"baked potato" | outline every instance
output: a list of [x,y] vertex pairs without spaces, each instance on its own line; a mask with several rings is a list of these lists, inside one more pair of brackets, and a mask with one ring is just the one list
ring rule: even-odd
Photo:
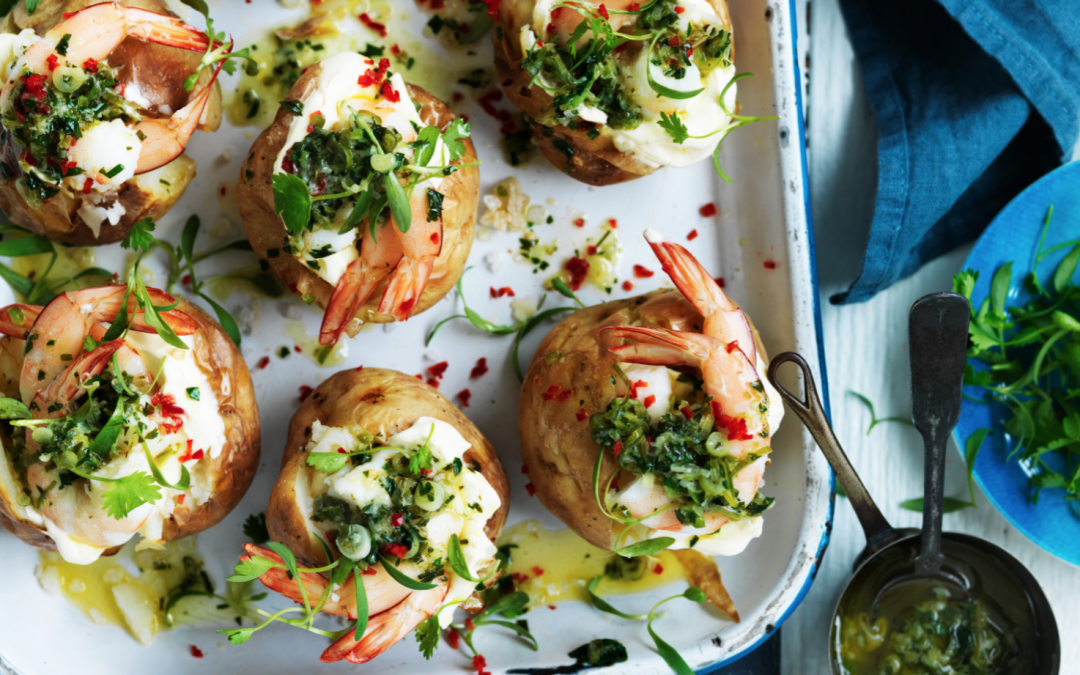
[[[121,4],[94,4],[95,0],[43,0],[32,14],[19,2],[0,24],[0,78],[5,84],[0,101],[0,207],[12,222],[38,235],[66,244],[81,246],[104,245],[121,241],[134,224],[145,218],[157,220],[174,206],[195,176],[195,162],[182,153],[194,130],[215,131],[222,118],[221,92],[215,80],[222,62],[203,70],[191,92],[185,90],[185,79],[197,72],[209,44],[206,34],[180,22],[162,0],[128,0]],[[101,25],[123,24],[114,37],[101,39]]]
[[[193,535],[218,523],[238,504],[256,474],[260,450],[259,416],[250,374],[236,346],[218,324],[199,308],[181,299],[175,310],[159,314],[176,334],[170,338],[187,348],[172,346],[137,312],[125,337],[114,339],[99,322],[119,322],[118,315],[128,287],[120,285],[74,291],[58,296],[43,308],[17,304],[0,310],[0,384],[3,391],[0,466],[0,524],[29,544],[59,552],[67,561],[84,565],[113,552],[140,533],[145,547]],[[149,288],[149,297],[159,306],[174,302],[167,294]],[[98,346],[84,352],[83,339],[93,339]]]
[[243,166],[237,190],[243,224],[254,249],[277,278],[296,295],[326,310],[319,339],[323,345],[335,343],[345,331],[353,337],[365,323],[403,321],[427,309],[447,294],[461,276],[474,236],[480,181],[468,125],[454,115],[447,105],[388,71],[390,61],[366,59],[354,53],[342,53],[310,67],[294,85],[271,126],[258,137]]
[[690,549],[710,555],[735,555],[762,532],[762,514],[773,501],[757,492],[770,455],[770,439],[783,415],[782,401],[763,377],[765,355],[756,332],[739,308],[682,246],[665,242],[651,229],[645,235],[680,290],[661,290],[584,309],[567,317],[542,341],[529,367],[518,405],[522,456],[541,503],[589,542],[604,549],[626,551],[628,546],[654,540],[657,548]]
[[[435,389],[416,378],[395,371],[369,368],[338,372],[312,392],[291,420],[279,477],[274,486],[265,519],[272,540],[285,546],[301,567],[324,569],[324,574],[300,573],[309,599],[305,601],[278,552],[249,544],[245,561],[236,570],[242,575],[253,557],[261,559],[260,578],[269,587],[297,601],[323,607],[322,611],[357,620],[356,579],[361,579],[367,607],[366,630],[359,641],[351,628],[323,653],[322,660],[363,663],[379,655],[444,606],[459,604],[476,609],[475,591],[478,579],[494,583],[498,568],[494,543],[504,524],[509,506],[508,482],[496,452],[474,425]],[[428,589],[409,589],[393,577],[403,575],[426,584]],[[357,571],[351,578],[335,570],[344,564]],[[453,611],[438,614],[444,628]],[[323,606],[318,598],[330,598]]]
[[647,175],[664,166],[683,167],[702,161],[711,154],[721,134],[739,123],[731,116],[737,109],[731,20],[725,0],[654,0],[640,3],[627,0],[585,0],[575,3],[551,3],[534,0],[504,0],[499,7],[499,18],[494,32],[496,73],[508,98],[523,112],[531,124],[535,143],[553,165],[580,181],[596,186],[619,183]]

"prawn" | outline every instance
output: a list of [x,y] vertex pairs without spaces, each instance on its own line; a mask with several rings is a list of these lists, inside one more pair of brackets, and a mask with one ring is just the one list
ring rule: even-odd
[[[27,339],[30,344],[25,357],[20,375],[20,388],[24,403],[28,403],[68,367],[69,359],[77,360],[83,354],[85,339],[95,324],[114,321],[125,306],[132,308],[127,285],[111,285],[61,293],[38,313],[28,334],[24,326],[14,326],[14,331],[8,333],[5,329],[13,327],[0,324],[0,332]],[[198,327],[194,320],[182,311],[173,310],[161,313],[161,317],[179,335],[191,335]],[[157,332],[145,320],[145,313],[141,310],[131,313],[131,329],[141,332]],[[171,296],[157,289],[148,289],[149,298],[156,305],[172,304],[174,300]],[[10,308],[0,309],[0,316],[11,316]],[[24,305],[18,305],[24,316],[31,316]]]
[[[362,576],[368,603],[368,626],[360,641],[356,641],[354,631],[349,631],[325,650],[321,658],[322,662],[334,662],[342,660],[360,664],[372,660],[399,641],[419,624],[438,610],[446,596],[448,589],[445,582],[428,591],[412,591],[394,581],[380,564],[368,569],[375,574]],[[321,574],[301,572],[298,580],[289,578],[288,573],[279,568],[273,568],[261,576],[260,580],[269,588],[297,602],[302,602],[301,583],[309,599],[320,597],[326,592],[329,580]],[[353,620],[358,618],[355,600],[355,575],[351,575],[340,588],[333,590],[321,611]],[[252,544],[246,544],[244,561],[255,555],[282,565],[281,558],[268,549]]]
[[[606,0],[599,2],[592,0],[576,0],[551,10],[551,22],[547,28],[549,34],[553,31],[555,35],[562,44],[566,44],[574,32],[585,19],[580,10],[576,9],[572,5],[577,5],[585,10],[594,9],[610,24],[613,30],[617,31],[632,21],[636,20],[636,16],[632,14],[611,14],[612,10],[621,11],[630,10],[635,5],[648,4],[629,0]],[[592,33],[588,30],[581,40],[586,40]]]
[[[30,46],[18,61],[11,77],[0,92],[0,110],[9,110],[11,93],[25,71],[50,77],[55,66],[50,67],[50,63],[67,62],[84,69],[88,63],[103,62],[129,37],[189,51],[204,52],[211,48],[211,41],[205,33],[173,17],[112,2],[96,4],[71,14],[47,32],[42,40]],[[201,77],[198,89],[192,92],[186,105],[167,119],[144,119],[133,127],[143,139],[136,174],[145,173],[165,165],[183,153],[187,144],[204,115],[217,78],[225,62],[219,60],[209,78]],[[61,55],[55,49],[66,36],[70,36],[65,54]]]
[[[753,499],[761,482],[771,437],[766,414],[769,402],[756,369],[756,348],[749,322],[739,306],[731,300],[695,258],[681,245],[664,241],[660,233],[648,228],[644,236],[677,288],[704,318],[702,334],[641,326],[605,327],[618,339],[632,341],[607,348],[622,362],[655,365],[698,368],[701,372],[704,392],[711,397],[712,411],[718,427],[725,430],[731,454],[743,460],[753,454],[762,458],[743,467],[733,478],[733,485],[744,504]],[[627,501],[620,501],[636,518],[654,513],[667,504],[659,502],[662,492],[634,488],[639,479],[620,494]],[[655,516],[659,529],[687,529],[673,526],[677,521],[669,511]]]

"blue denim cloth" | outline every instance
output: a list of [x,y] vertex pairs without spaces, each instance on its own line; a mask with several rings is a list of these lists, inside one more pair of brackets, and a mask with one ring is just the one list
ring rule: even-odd
[[1071,156],[1080,128],[1080,0],[840,0],[879,130],[877,199],[862,271],[849,290],[831,298],[837,304],[865,301],[934,258],[978,236],[994,215],[1024,188]]

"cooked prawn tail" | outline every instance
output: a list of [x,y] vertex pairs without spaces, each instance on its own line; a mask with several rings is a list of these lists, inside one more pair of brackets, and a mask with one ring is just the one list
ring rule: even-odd
[[[145,333],[156,333],[157,329],[145,322],[145,311],[138,309],[126,285],[114,285],[101,288],[102,292],[96,299],[98,300],[93,316],[96,321],[112,322],[118,317],[125,301],[128,309],[130,326],[132,330]],[[158,313],[163,319],[178,335],[190,335],[198,331],[198,325],[194,319],[183,311],[174,309]],[[158,308],[175,304],[177,300],[171,295],[159,289],[148,287],[147,293],[152,303]]]
[[729,299],[716,281],[690,252],[680,244],[664,241],[661,234],[649,228],[645,233],[645,237],[662,265],[663,269],[686,298],[706,317],[720,310],[727,311],[737,310],[738,306]]
[[68,405],[83,391],[83,383],[88,379],[101,374],[109,364],[113,354],[126,345],[124,339],[118,339],[100,346],[93,350],[80,355],[50,383],[35,396],[34,403],[38,412],[43,413],[41,417],[53,417],[64,414]]
[[387,610],[370,617],[365,632],[359,642],[355,638],[354,631],[350,631],[324,651],[321,657],[322,662],[334,662],[344,659],[352,663],[363,664],[375,658],[397,643],[418,625],[438,610],[446,596],[447,588],[445,584],[427,591],[414,591],[398,604]]
[[[357,618],[355,605],[349,601],[355,597],[353,578],[350,576],[349,580],[333,593],[322,608],[323,612],[355,620]],[[299,585],[295,579],[290,578],[287,571],[279,568],[274,568],[260,576],[260,581],[270,589],[298,603],[303,603],[303,598]],[[309,602],[315,603],[327,589],[328,580],[320,574],[301,572],[299,577],[307,594]],[[247,560],[252,556],[265,558],[277,564],[283,564],[282,559],[269,549],[252,544],[246,544],[245,549],[249,555],[242,556],[241,560]],[[334,600],[334,595],[338,596],[338,600]]]
[[65,35],[71,35],[67,51],[79,63],[88,58],[103,60],[128,37],[192,51],[207,51],[210,41],[206,34],[174,17],[138,8],[125,6],[112,2],[93,5],[68,15],[45,35],[54,45]]
[[388,274],[386,269],[370,269],[360,257],[350,264],[336,286],[327,305],[320,331],[320,344],[325,345],[336,344],[347,326],[367,301],[379,283]]
[[[21,339],[27,338],[33,325],[43,308],[39,306],[16,303],[0,309],[0,334]],[[20,317],[21,321],[17,322],[15,317]]]
[[639,326],[622,326],[600,329],[604,331],[611,331],[615,338],[635,341],[632,343],[613,346],[607,349],[623,362],[655,365],[700,367],[718,345],[715,339],[699,334]]
[[391,276],[390,282],[379,305],[378,312],[394,316],[397,321],[406,321],[410,316],[418,303],[430,277],[435,261],[435,257],[413,258],[406,256],[401,259]]

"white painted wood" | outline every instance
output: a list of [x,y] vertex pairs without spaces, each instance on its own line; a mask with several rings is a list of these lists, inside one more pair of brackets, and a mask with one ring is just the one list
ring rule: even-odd
[[[878,417],[909,414],[910,402],[906,337],[908,308],[920,295],[949,289],[952,275],[963,265],[968,246],[934,262],[912,277],[864,304],[836,308],[827,302],[830,295],[845,289],[859,271],[876,183],[876,132],[837,0],[813,0],[810,21],[810,54],[808,114],[809,162],[830,393],[835,432],[881,509],[895,527],[919,527],[922,516],[899,509],[899,502],[922,494],[922,442],[916,430],[901,424],[881,424],[867,435],[871,414],[849,391],[865,394],[876,404]],[[784,626],[782,672],[786,675],[825,675],[829,673],[827,643],[830,617],[855,557],[866,543],[853,513],[844,499],[838,497],[832,541],[815,584],[804,602]],[[976,496],[980,507],[946,515],[945,528],[983,537],[1011,552],[1035,574],[1054,607],[1063,645],[1062,674],[1080,673],[1080,644],[1072,637],[1080,633],[1080,576],[1077,569],[1038,548],[1004,520],[980,493]],[[967,495],[963,461],[956,451],[949,458],[947,494],[959,497]],[[800,19],[806,16],[804,0],[799,0]]]

